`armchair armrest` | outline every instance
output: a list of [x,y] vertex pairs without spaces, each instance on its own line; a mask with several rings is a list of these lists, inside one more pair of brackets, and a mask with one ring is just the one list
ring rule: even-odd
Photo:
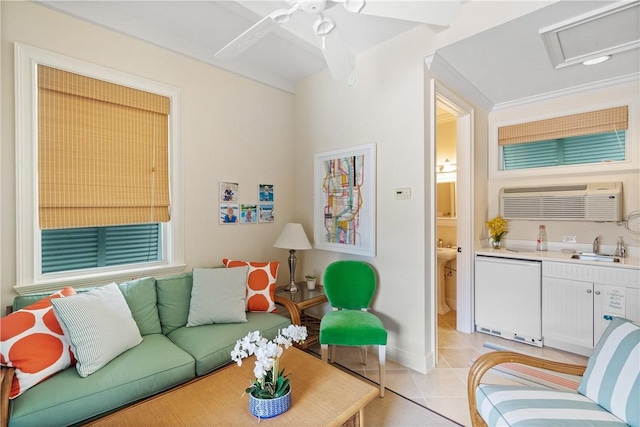
[[9,397],[13,378],[15,369],[13,368],[2,366],[0,369],[0,382],[1,386],[0,399],[1,427],[8,427],[8,421]]
[[562,373],[573,375],[582,376],[587,366],[564,363],[508,351],[497,351],[488,353],[481,356],[473,363],[469,371],[467,384],[467,388],[470,414],[473,427],[486,427],[486,424],[479,414],[476,404],[476,391],[481,382],[482,377],[488,370],[497,365],[505,363],[516,363]]

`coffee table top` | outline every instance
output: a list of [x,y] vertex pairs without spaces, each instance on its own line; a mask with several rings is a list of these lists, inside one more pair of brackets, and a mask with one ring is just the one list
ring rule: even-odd
[[[89,425],[94,426],[137,426],[141,425],[202,426],[220,425],[231,426],[258,424],[258,419],[249,412],[248,396],[242,392],[250,385],[253,378],[254,358],[244,359],[242,367],[233,364],[203,377],[106,416]],[[290,379],[292,386],[292,404],[288,411],[274,418],[260,420],[260,426],[340,426],[371,401],[378,396],[378,388],[323,362],[315,357],[292,347],[284,351],[280,364]]]

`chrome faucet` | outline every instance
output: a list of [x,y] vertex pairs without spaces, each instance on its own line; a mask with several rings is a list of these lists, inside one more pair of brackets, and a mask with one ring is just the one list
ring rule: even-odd
[[598,236],[594,239],[593,243],[592,250],[594,254],[599,254],[600,246],[600,236]]

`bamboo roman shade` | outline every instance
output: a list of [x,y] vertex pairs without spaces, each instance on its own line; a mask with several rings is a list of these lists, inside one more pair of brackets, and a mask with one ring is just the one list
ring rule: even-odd
[[614,108],[531,122],[502,127],[498,128],[498,145],[501,146],[548,140],[624,130],[628,128],[628,106]]
[[73,228],[145,223],[165,222],[169,220],[168,132],[169,98],[44,66],[38,65],[38,153],[39,217],[41,229]]

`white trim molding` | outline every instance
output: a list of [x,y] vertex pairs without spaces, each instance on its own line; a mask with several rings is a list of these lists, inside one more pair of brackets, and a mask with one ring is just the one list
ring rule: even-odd
[[[184,233],[182,177],[181,123],[182,95],[180,89],[168,85],[82,61],[16,42],[14,51],[15,67],[16,155],[16,235],[17,283],[13,290],[21,294],[37,291],[48,291],[58,289],[62,284],[84,286],[99,285],[122,279],[130,279],[152,273],[156,275],[175,273],[184,270]],[[150,263],[100,269],[84,270],[71,273],[42,275],[40,256],[41,251],[38,219],[37,96],[37,64],[45,65],[109,82],[158,94],[170,98],[169,128],[171,219],[170,223],[163,224],[163,261]]]

